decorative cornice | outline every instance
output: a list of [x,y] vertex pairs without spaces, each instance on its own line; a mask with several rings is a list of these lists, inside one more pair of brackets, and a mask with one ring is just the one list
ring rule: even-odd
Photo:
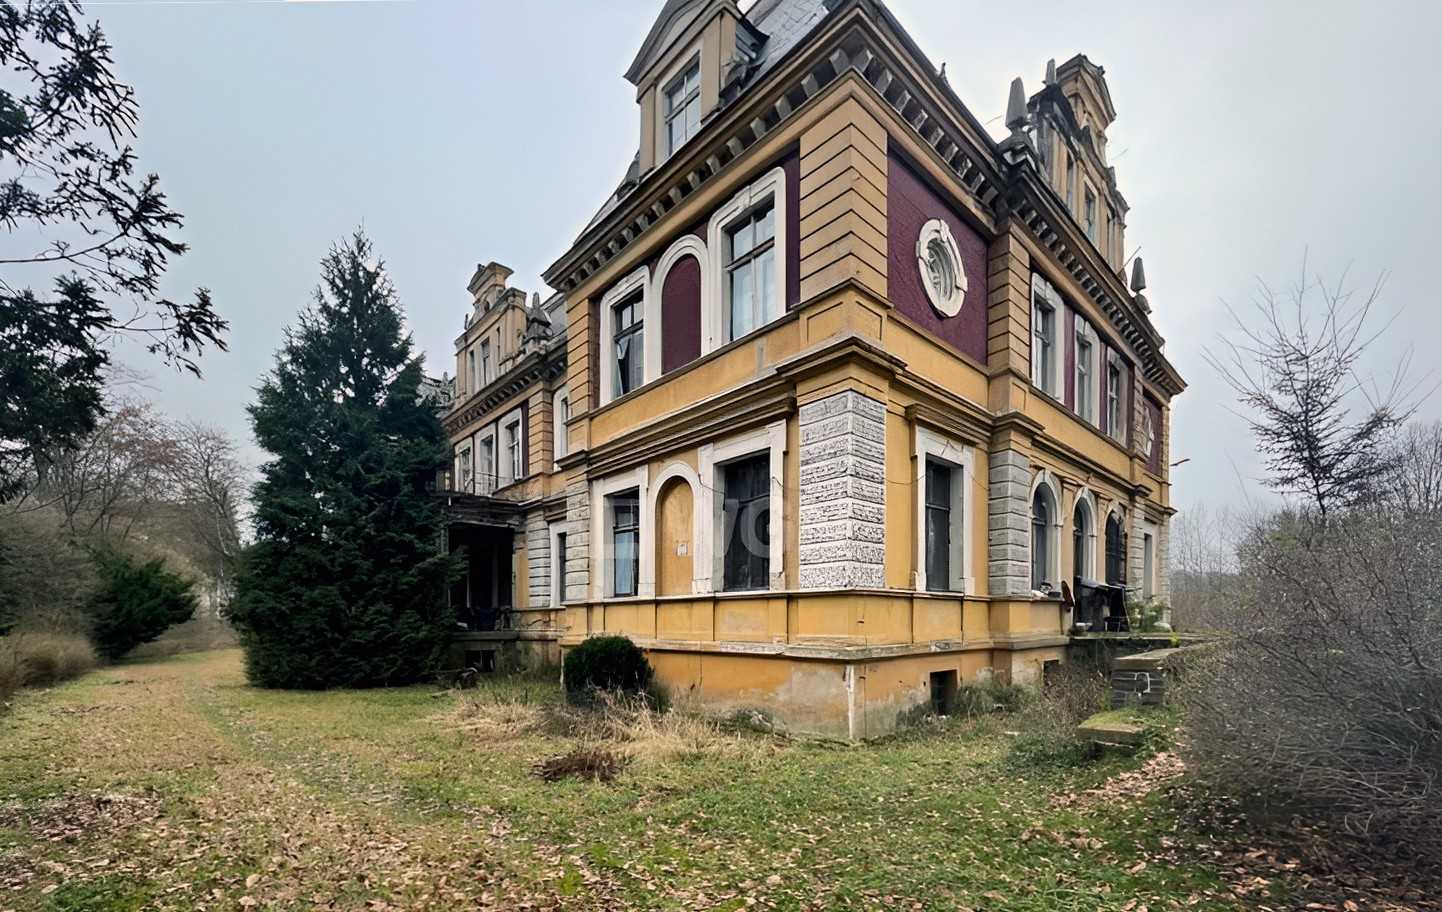
[[527,387],[539,380],[549,380],[564,374],[567,362],[566,339],[562,337],[551,342],[547,348],[529,353],[495,380],[463,401],[456,403],[450,412],[442,417],[442,425],[448,434],[453,434],[502,405]]

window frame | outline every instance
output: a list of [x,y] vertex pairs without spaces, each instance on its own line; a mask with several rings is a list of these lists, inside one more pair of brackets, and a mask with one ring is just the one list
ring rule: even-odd
[[[725,204],[714,211],[708,222],[707,239],[724,239],[737,221],[759,208],[770,198],[774,225],[774,291],[767,310],[744,338],[761,331],[787,313],[788,265],[787,247],[791,232],[784,169],[775,166],[738,192]],[[728,256],[723,248],[726,242],[713,243],[712,256],[701,264],[706,272],[702,300],[702,356],[738,341],[729,337],[729,298],[726,280]]]
[[[615,354],[613,325],[615,305],[640,291],[642,298],[643,325],[642,330],[642,386],[656,379],[659,359],[651,357],[645,337],[650,333],[644,331],[652,322],[658,296],[653,294],[650,270],[647,266],[641,266],[616,282],[602,297],[597,307],[598,311],[600,360],[598,381],[599,402],[602,406],[620,396],[615,387],[617,368]],[[653,331],[660,332],[658,321]]]
[[1125,366],[1120,356],[1114,351],[1108,348],[1106,357],[1105,390],[1105,407],[1107,420],[1106,433],[1111,439],[1125,445],[1127,440],[1126,428],[1127,422],[1127,410],[1122,395],[1122,381],[1125,375]]
[[[1060,399],[1062,386],[1060,371],[1064,356],[1058,343],[1064,338],[1058,330],[1065,308],[1059,292],[1040,273],[1033,273],[1032,284],[1031,335],[1031,381],[1033,386],[1055,399]],[[1050,316],[1051,338],[1047,339],[1041,333],[1042,318],[1045,314]],[[1039,345],[1039,340],[1047,342],[1045,348]]]
[[482,339],[479,344],[480,358],[479,366],[477,375],[478,379],[477,386],[478,390],[490,382],[492,375],[491,357],[492,349],[490,339]]
[[552,394],[552,435],[553,463],[557,463],[562,458],[568,454],[568,423],[570,415],[570,407],[569,392],[567,388],[561,388]]
[[567,564],[566,550],[568,538],[567,522],[554,522],[549,525],[548,531],[550,547],[550,565],[549,569],[550,587],[548,606],[552,608],[560,608],[566,600],[565,596]]
[[[769,293],[759,278],[759,265],[765,256],[770,255],[773,275],[776,268],[776,217],[774,197],[769,197],[740,215],[724,228],[722,238],[724,311],[723,316],[723,337],[726,344],[748,335],[768,323],[766,316],[775,310],[774,303],[763,298]],[[750,267],[747,274],[751,285],[751,324],[744,332],[737,334],[735,326],[736,310],[733,299],[736,287],[737,273],[744,267]],[[734,253],[736,234],[744,227],[755,233],[763,214],[770,214],[771,235],[758,245],[753,239],[751,248],[739,256]],[[770,295],[775,296],[775,287],[768,290]]]
[[[1060,544],[1061,540],[1062,516],[1060,488],[1049,470],[1041,469],[1036,475],[1031,486],[1028,502],[1028,543],[1031,592],[1043,595],[1048,595],[1059,590],[1061,582]],[[1036,506],[1044,488],[1049,513],[1045,523],[1038,523]],[[1039,525],[1041,530],[1042,556],[1039,562],[1037,552],[1037,538]],[[1041,590],[1038,584],[1043,582],[1049,583],[1057,588],[1052,590]],[[1038,578],[1038,568],[1044,576]]]
[[[770,524],[771,496],[769,451],[763,450],[728,460],[718,465],[722,477],[723,535],[721,541],[722,583],[721,592],[763,591],[770,588]],[[765,554],[759,554],[753,549],[746,554],[744,579],[732,579],[732,571],[738,567],[732,559],[731,547],[737,543],[736,536],[741,534],[744,545],[744,530],[738,527],[737,520],[748,512],[751,507],[761,501],[765,501],[767,542]],[[732,490],[732,474],[744,466],[759,474],[760,484],[744,496]]]
[[[475,490],[471,493],[489,495],[499,486],[498,467],[497,424],[492,422],[477,432],[473,437],[475,444],[475,465],[474,476],[476,480]],[[483,466],[481,457],[484,448],[488,455]]]
[[[608,559],[609,595],[614,598],[634,598],[640,594],[640,560],[642,513],[642,501],[639,489],[632,487],[606,495],[608,536],[607,541],[609,553]],[[619,581],[621,559],[617,545],[622,533],[633,536],[631,544],[632,549],[629,591],[622,591]],[[621,511],[617,508],[624,504],[634,511],[633,523],[622,528]]]
[[698,575],[706,565],[711,592],[724,592],[725,513],[724,494],[724,469],[728,463],[763,452],[769,453],[769,556],[768,561],[769,585],[763,591],[785,589],[785,566],[783,550],[785,529],[784,470],[786,447],[786,421],[778,420],[763,427],[700,446],[698,453],[698,476],[702,491],[710,490],[709,531],[705,545],[710,551],[709,564],[702,565],[702,550],[698,547],[695,570]]
[[[661,126],[664,152],[663,160],[674,154],[700,131],[701,111],[701,85],[702,79],[699,51],[687,56],[675,73],[660,85]],[[679,142],[675,141],[671,129],[672,123],[679,117],[684,117],[694,102],[697,121],[693,127],[684,127],[686,134]],[[679,110],[673,105],[673,90],[679,88],[684,89],[687,79],[695,70],[695,87],[681,96]]]
[[502,433],[506,455],[507,469],[506,480],[513,483],[522,479],[526,476],[524,461],[524,448],[522,423],[518,416],[516,420],[507,422],[502,425]]
[[[1091,426],[1098,426],[1097,403],[1097,365],[1101,359],[1098,355],[1101,349],[1100,341],[1095,331],[1079,312],[1073,315],[1075,329],[1073,334],[1074,356],[1074,387],[1073,404],[1076,415]],[[1084,361],[1082,355],[1084,349],[1089,357]]]
[[[919,424],[915,427],[914,440],[916,515],[913,584],[914,590],[935,592],[939,594],[973,594],[975,590],[972,556],[975,523],[970,520],[971,503],[966,493],[976,490],[976,447]],[[927,480],[926,469],[928,463],[938,463],[952,470],[948,567],[950,578],[940,585],[930,578],[926,557],[927,525]]]
[[[645,385],[645,291],[639,290],[610,305],[612,329],[608,343],[612,351],[612,380],[613,390],[618,397],[631,393]],[[626,340],[627,353],[624,358],[617,352],[623,339]],[[622,317],[627,313],[631,314],[630,322],[622,326]]]
[[[1097,579],[1096,571],[1099,513],[1095,496],[1086,488],[1081,488],[1073,498],[1071,517],[1073,533],[1072,537],[1073,551],[1073,578]],[[1087,520],[1085,530],[1078,527],[1077,517],[1080,512],[1085,512]],[[1080,554],[1076,548],[1079,538],[1082,545]]]
[[589,565],[593,571],[590,575],[589,590],[595,600],[618,598],[614,593],[614,554],[611,546],[612,508],[611,496],[632,489],[638,491],[639,515],[637,574],[637,597],[650,597],[654,592],[654,518],[651,512],[649,473],[647,466],[641,465],[631,470],[618,473],[594,481],[590,486],[591,506],[591,530],[589,554]]
[[1083,209],[1081,221],[1086,235],[1095,247],[1099,248],[1098,221],[1099,200],[1095,190],[1089,183],[1083,181]]

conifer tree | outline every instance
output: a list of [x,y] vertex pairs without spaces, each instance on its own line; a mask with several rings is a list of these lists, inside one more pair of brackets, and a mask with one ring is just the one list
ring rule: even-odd
[[418,399],[422,373],[395,293],[364,234],[358,231],[348,243],[334,247],[322,262],[322,281],[313,304],[290,330],[249,411],[258,443],[271,454],[254,493],[256,543],[247,555],[232,608],[252,682],[262,686],[306,688],[391,685],[417,680],[432,668],[453,624],[444,593],[456,563],[442,551],[442,514],[427,490],[445,459],[445,436],[433,408]]

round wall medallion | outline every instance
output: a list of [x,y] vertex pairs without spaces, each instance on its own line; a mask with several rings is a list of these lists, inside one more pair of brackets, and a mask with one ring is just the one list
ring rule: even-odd
[[960,311],[969,284],[957,245],[948,225],[942,219],[931,219],[922,226],[916,246],[919,269],[927,295],[934,309],[943,317],[955,317]]

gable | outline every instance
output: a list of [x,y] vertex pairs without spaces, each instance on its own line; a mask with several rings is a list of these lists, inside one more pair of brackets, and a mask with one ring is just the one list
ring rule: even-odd
[[640,78],[663,56],[667,49],[697,21],[708,5],[708,0],[668,0],[643,42],[635,58],[624,75],[631,84],[639,84]]

